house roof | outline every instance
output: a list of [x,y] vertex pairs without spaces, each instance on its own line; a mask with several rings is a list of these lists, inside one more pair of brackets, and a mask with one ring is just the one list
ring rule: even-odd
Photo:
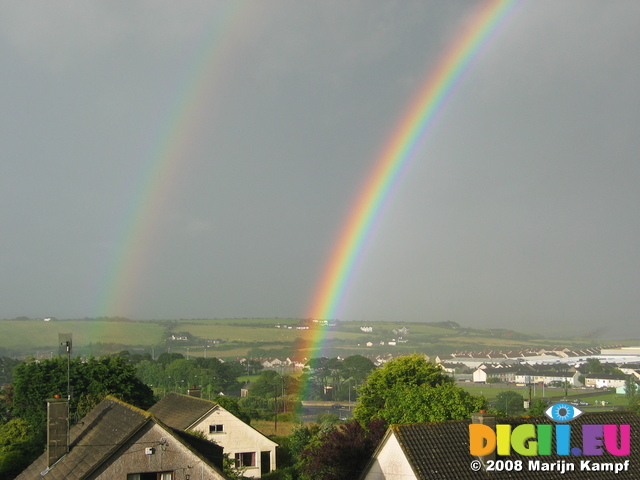
[[178,429],[183,430],[187,429],[195,423],[201,418],[217,407],[217,404],[208,400],[190,396],[173,393],[169,393],[168,395],[159,401],[148,410],[153,413],[162,421],[166,424]]
[[607,380],[624,380],[628,379],[628,375],[622,374],[613,374],[602,373],[598,374],[588,374],[584,375],[586,379]]
[[[201,419],[216,409],[228,411],[216,403],[205,399],[174,393],[170,393],[150,408],[149,411],[155,415],[164,423],[176,429],[185,430],[194,425]],[[278,445],[250,425],[239,419],[237,420],[243,423],[266,441],[276,446]]]
[[15,480],[43,478],[50,480],[67,480],[84,479],[112,456],[123,444],[129,440],[147,424],[154,423],[166,430],[168,434],[178,440],[211,467],[218,468],[222,465],[222,453],[220,447],[204,441],[185,433],[176,431],[159,422],[152,414],[121,401],[109,395],[78,423],[70,429],[70,438],[69,451],[48,469],[46,452],[35,460],[29,467],[18,476]]
[[[630,412],[604,412],[600,413],[585,413],[571,422],[571,445],[582,445],[582,424],[631,424],[631,454],[627,457],[616,457],[605,451],[602,456],[594,457],[559,456],[555,454],[555,437],[552,446],[552,455],[547,456],[525,457],[512,451],[512,455],[503,457],[496,456],[496,459],[511,460],[521,460],[525,467],[520,471],[490,473],[483,471],[473,472],[469,465],[476,457],[471,456],[469,450],[469,420],[428,423],[394,425],[390,426],[376,453],[363,473],[362,479],[375,459],[376,455],[390,435],[395,435],[407,459],[418,479],[425,480],[432,479],[445,480],[498,478],[503,479],[543,479],[560,478],[569,480],[594,479],[602,480],[611,479],[640,479],[640,449],[632,447],[640,443],[640,416]],[[630,459],[628,470],[617,473],[601,471],[596,473],[580,470],[580,460],[588,459],[597,462],[623,462]],[[563,474],[546,471],[528,471],[528,460],[554,463],[559,460],[576,463],[576,471],[567,471]],[[551,420],[545,416],[499,419],[495,421],[500,424],[511,424],[513,429],[518,425],[526,423],[539,424],[553,424]]]

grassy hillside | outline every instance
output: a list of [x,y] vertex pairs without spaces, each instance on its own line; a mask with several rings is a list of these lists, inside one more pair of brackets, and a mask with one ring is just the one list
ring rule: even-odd
[[59,333],[72,333],[74,344],[79,345],[87,345],[91,343],[110,343],[144,345],[154,345],[163,341],[163,326],[154,322],[127,322],[96,320],[59,320],[47,322],[40,320],[0,320],[0,347],[11,348],[57,348]]
[[[343,322],[334,327],[314,327],[324,329],[323,333],[306,330],[296,330],[299,319],[202,319],[151,321],[132,321],[124,319],[101,318],[80,320],[53,320],[49,322],[28,319],[0,320],[0,354],[16,356],[48,355],[49,351],[58,352],[58,333],[72,333],[75,353],[96,355],[128,349],[137,352],[153,352],[157,355],[168,350],[194,356],[208,355],[224,358],[234,358],[247,355],[251,351],[266,356],[290,356],[301,345],[314,345],[309,340],[320,336],[324,339],[322,354],[331,356],[358,354],[408,353],[421,352],[433,356],[459,350],[510,349],[560,346],[572,348],[580,348],[597,345],[594,340],[577,338],[551,339],[504,329],[471,329],[449,322],[435,323],[378,322],[366,325],[360,322]],[[307,349],[301,353],[308,358],[320,355],[320,351]],[[167,341],[167,336],[172,335],[185,335],[189,340]],[[362,326],[372,326],[373,332],[360,331]],[[390,340],[396,340],[396,346],[387,345]],[[279,324],[293,328],[275,328]],[[633,340],[623,342],[606,342],[632,344]]]

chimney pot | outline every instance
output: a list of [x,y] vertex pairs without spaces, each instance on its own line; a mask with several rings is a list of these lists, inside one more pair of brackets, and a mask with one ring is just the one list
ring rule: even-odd
[[[493,414],[489,414],[484,410],[480,410],[479,412],[471,414],[471,422],[474,424],[482,424],[487,425],[495,431],[496,421],[496,416]],[[484,466],[489,459],[495,461],[496,457],[495,449],[493,452],[486,456],[482,457],[478,457]]]
[[201,390],[194,386],[194,387],[187,390],[187,395],[190,396],[198,398],[201,398]]

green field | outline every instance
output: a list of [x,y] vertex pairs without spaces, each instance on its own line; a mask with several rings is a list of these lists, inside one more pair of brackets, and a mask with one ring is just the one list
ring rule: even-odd
[[[569,388],[568,393],[567,400],[581,400],[589,403],[589,405],[580,407],[582,410],[597,411],[610,409],[616,406],[623,406],[627,405],[627,399],[625,395],[617,394],[612,391],[605,391],[588,388]],[[512,384],[486,384],[458,383],[458,385],[473,395],[480,395],[485,397],[489,403],[493,402],[500,393],[504,391],[514,391],[522,395],[524,399],[529,399],[529,387],[519,386]],[[564,397],[564,388],[544,388],[537,386],[535,389],[531,388],[531,399],[542,399],[548,402],[557,402]],[[603,401],[608,402],[604,407],[601,403]]]
[[[124,349],[158,354],[169,350],[193,356],[209,355],[224,358],[244,357],[253,348],[261,348],[267,356],[290,356],[296,352],[308,358],[320,355],[319,349],[311,350],[309,345],[318,346],[313,340],[323,337],[323,354],[328,356],[371,355],[390,353],[405,354],[420,352],[433,357],[458,350],[477,351],[485,349],[546,348],[557,346],[573,348],[583,348],[599,345],[594,340],[577,338],[553,339],[501,329],[472,329],[449,323],[365,322],[340,322],[335,328],[313,326],[326,331],[300,330],[294,328],[300,323],[300,319],[254,318],[133,321],[125,319],[100,318],[79,320],[53,320],[49,322],[32,319],[0,320],[0,354],[15,356],[46,355],[50,352],[58,352],[58,333],[72,333],[75,350],[79,354],[94,354],[113,353]],[[168,334],[189,334],[190,341],[166,341]],[[408,342],[389,347],[388,342],[401,336]],[[373,332],[367,333],[361,331],[360,326],[373,326]],[[292,326],[292,328],[275,328],[277,324]],[[214,345],[206,340],[219,340],[223,342]],[[297,351],[301,344],[306,345],[307,350]],[[409,333],[398,332],[403,327],[407,327]]]
[[0,325],[0,347],[13,348],[58,348],[58,333],[72,333],[74,344],[79,345],[87,345],[91,343],[111,343],[137,345],[152,345],[164,342],[163,328],[160,324],[153,322],[122,322],[95,320],[64,320],[45,322],[41,320],[1,320]]

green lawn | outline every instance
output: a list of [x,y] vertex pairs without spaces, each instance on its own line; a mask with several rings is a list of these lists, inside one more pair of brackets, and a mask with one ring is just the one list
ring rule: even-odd
[[[602,405],[595,403],[604,401],[609,402],[605,407],[610,408],[614,406],[623,406],[628,404],[625,395],[620,395],[613,392],[602,394],[600,390],[584,389],[568,389],[568,400],[577,399],[590,403],[587,409],[592,410],[603,409]],[[527,400],[529,397],[529,388],[510,384],[485,384],[459,383],[458,385],[473,395],[482,395],[490,402],[494,401],[499,394],[504,391],[515,391],[520,394]],[[559,397],[564,397],[564,389],[560,388],[542,388],[538,386],[530,391],[532,399],[538,398],[548,400]]]

